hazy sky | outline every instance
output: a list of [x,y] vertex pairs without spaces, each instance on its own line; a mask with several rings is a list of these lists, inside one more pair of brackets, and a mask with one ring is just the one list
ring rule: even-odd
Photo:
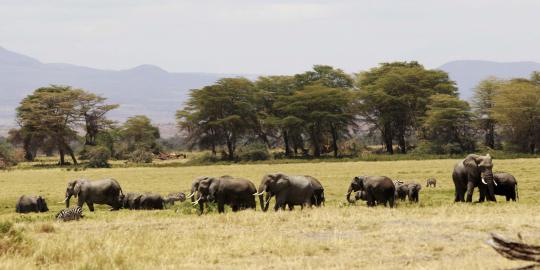
[[502,61],[540,61],[540,0],[452,0],[338,1],[266,1],[248,0],[242,1],[224,0],[220,1],[114,0],[0,0],[0,46],[37,58],[44,62],[63,62],[107,69],[126,69],[142,64],[154,64],[170,71],[273,74],[300,72],[310,68],[314,64],[330,64],[351,72],[366,69],[384,61],[417,60],[429,67],[436,67],[450,60],[471,59]]

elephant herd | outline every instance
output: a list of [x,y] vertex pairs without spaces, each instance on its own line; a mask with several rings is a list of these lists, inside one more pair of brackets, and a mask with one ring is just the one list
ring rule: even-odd
[[[217,203],[218,213],[223,213],[226,205],[230,206],[233,212],[244,209],[255,209],[257,196],[262,210],[267,211],[272,198],[275,197],[274,211],[288,209],[293,210],[295,206],[303,207],[322,206],[325,202],[324,187],[318,179],[308,175],[289,175],[282,173],[272,173],[264,176],[257,189],[250,180],[225,175],[218,177],[203,176],[195,179],[192,183],[190,192],[187,198],[183,192],[170,193],[166,198],[154,193],[128,193],[124,194],[119,183],[113,179],[108,179],[93,181],[82,179],[70,181],[67,186],[63,203],[69,208],[71,196],[77,198],[77,206],[82,207],[85,203],[90,211],[94,211],[94,204],[103,204],[111,206],[113,211],[123,208],[132,210],[143,209],[163,209],[165,205],[191,198],[192,205],[198,205],[200,213],[204,213],[204,207],[209,203]],[[507,201],[518,199],[517,181],[510,173],[492,173],[493,163],[490,154],[483,156],[471,154],[455,165],[452,175],[455,188],[455,202],[471,202],[474,189],[479,188],[479,203],[485,200],[496,201],[495,195],[505,196]],[[394,207],[397,200],[408,200],[413,203],[419,202],[419,193],[422,188],[420,184],[412,182],[408,183],[398,180],[393,180],[385,176],[356,176],[351,180],[346,196],[346,200],[351,203],[360,200],[366,201],[368,207],[379,205]],[[42,196],[32,196],[22,195],[16,205],[16,212],[21,213],[48,211],[47,204]],[[436,179],[432,178],[426,180],[426,187],[437,187]],[[354,200],[350,197],[354,193]]]
[[266,174],[261,181],[258,190],[252,182],[246,179],[232,177],[227,175],[219,177],[210,177],[206,176],[195,179],[192,183],[191,192],[187,198],[191,198],[193,204],[198,205],[201,213],[204,211],[204,204],[210,202],[216,202],[218,207],[218,212],[223,213],[225,204],[231,206],[232,211],[236,211],[247,208],[256,209],[256,196],[259,197],[260,206],[263,211],[268,211],[270,201],[274,196],[276,202],[274,206],[274,210],[285,209],[286,206],[291,210],[297,205],[302,208],[305,206],[321,206],[325,201],[323,185],[316,178],[306,175],[288,175],[281,173]]

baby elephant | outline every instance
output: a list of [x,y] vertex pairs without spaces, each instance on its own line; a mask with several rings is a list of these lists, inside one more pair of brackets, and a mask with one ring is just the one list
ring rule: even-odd
[[402,201],[405,201],[408,196],[409,202],[413,202],[417,203],[419,200],[419,193],[421,189],[422,188],[420,184],[416,183],[405,183],[397,185],[396,184],[396,189],[395,193],[396,199],[398,199]]
[[136,210],[140,209],[140,202],[142,195],[143,194],[130,192],[122,196],[122,207],[128,209],[132,210]]
[[148,210],[155,209],[160,209],[160,210],[164,208],[164,200],[162,196],[158,194],[152,193],[146,193],[142,195],[140,199],[140,209],[144,209]]
[[19,213],[40,212],[46,212],[49,210],[47,204],[45,200],[46,199],[41,196],[36,196],[22,195],[19,199],[16,205],[16,212]]
[[426,180],[426,187],[436,187],[436,179],[434,178],[430,178]]
[[511,200],[516,202],[516,198],[519,199],[518,192],[517,181],[514,176],[508,173],[502,172],[500,173],[496,173],[493,175],[495,184],[494,189],[494,194],[499,195],[505,196],[507,201]]
[[175,201],[177,201],[182,202],[186,200],[186,195],[182,192],[179,192],[175,193],[170,193],[164,198],[164,202],[165,204],[174,205]]
[[415,183],[409,183],[407,184],[408,188],[408,194],[409,202],[419,203],[419,194],[422,187],[421,184]]

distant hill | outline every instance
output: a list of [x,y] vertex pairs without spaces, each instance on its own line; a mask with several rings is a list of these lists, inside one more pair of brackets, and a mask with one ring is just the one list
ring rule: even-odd
[[145,114],[162,127],[162,132],[166,136],[173,135],[174,131],[174,115],[176,110],[180,108],[188,96],[190,89],[199,88],[212,83],[223,77],[239,75],[229,74],[189,73],[172,73],[151,65],[142,65],[131,69],[117,71],[96,69],[68,64],[48,63],[42,63],[36,59],[13,52],[0,47],[0,134],[5,134],[6,129],[14,126],[15,109],[20,100],[37,88],[51,84],[68,85],[84,89],[107,97],[111,103],[117,103],[121,105],[119,109],[111,112],[111,118],[122,121],[128,117],[138,114]]
[[[68,64],[54,63],[43,63],[36,59],[10,51],[0,47],[0,135],[5,134],[8,128],[15,126],[15,110],[20,100],[37,88],[51,84],[61,84],[85,89],[108,98],[111,103],[117,103],[121,105],[119,109],[111,112],[111,118],[120,121],[137,114],[143,114],[148,116],[159,126],[164,136],[171,136],[175,133],[174,122],[174,115],[176,110],[182,107],[183,103],[187,100],[190,89],[199,88],[212,83],[223,77],[240,76],[232,74],[188,73],[176,73],[168,72],[156,66],[148,65],[142,65],[131,69],[118,71],[97,69]],[[502,63],[483,61],[473,61],[466,60],[450,62],[439,67],[450,74],[451,79],[457,82],[462,98],[469,99],[472,95],[472,89],[482,80],[490,76],[494,76],[502,78],[523,77],[528,77],[532,71],[540,70],[540,63],[528,62]],[[247,75],[249,79],[254,79],[256,75]]]
[[468,100],[472,97],[474,87],[482,80],[491,76],[494,76],[502,79],[506,79],[518,77],[528,78],[533,71],[540,71],[540,63],[532,62],[515,62],[503,63],[486,61],[470,60],[464,60],[460,61],[455,61],[447,63],[438,68],[449,73],[451,79],[457,82],[459,89],[461,98]]

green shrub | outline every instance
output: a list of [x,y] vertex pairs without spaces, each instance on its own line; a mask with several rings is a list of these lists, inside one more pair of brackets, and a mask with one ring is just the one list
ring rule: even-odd
[[153,155],[152,152],[149,151],[144,149],[137,149],[129,155],[129,161],[136,163],[152,163],[153,159]]
[[17,164],[16,158],[15,157],[14,152],[10,144],[6,143],[0,143],[0,169],[6,169],[12,166]]
[[110,151],[106,147],[100,146],[96,146],[94,147],[88,148],[86,152],[89,161],[87,166],[93,168],[108,168],[111,166],[108,162],[111,157],[111,155]]
[[197,162],[202,163],[213,163],[221,161],[221,157],[220,159],[217,155],[214,155],[210,153],[206,153],[196,159]]
[[243,146],[238,149],[238,159],[242,160],[243,161],[255,161],[266,160],[270,159],[270,154],[265,144],[259,143],[253,143],[255,144],[251,144]]

